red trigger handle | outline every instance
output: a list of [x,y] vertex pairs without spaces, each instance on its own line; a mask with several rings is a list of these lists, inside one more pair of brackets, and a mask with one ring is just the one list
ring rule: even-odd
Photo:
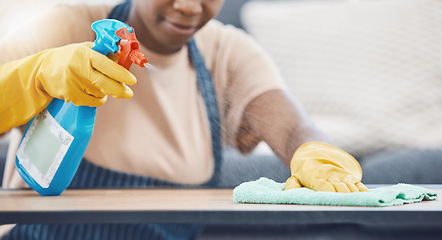
[[139,49],[139,43],[136,38],[135,33],[133,28],[131,26],[132,32],[129,32],[128,28],[123,27],[114,33],[121,39],[118,44],[119,46],[119,52],[116,52],[119,56],[118,64],[122,65],[124,67],[129,70],[132,63],[134,63],[144,68],[148,62],[147,58],[143,55]]

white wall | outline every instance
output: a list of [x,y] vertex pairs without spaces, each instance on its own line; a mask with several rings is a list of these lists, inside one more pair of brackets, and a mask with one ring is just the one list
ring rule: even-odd
[[12,0],[0,0],[0,29],[3,34],[15,26],[31,19],[36,15],[41,13],[49,8],[54,5],[60,3],[65,3],[69,4],[82,3],[96,4],[105,3],[117,3],[122,1],[120,0]]

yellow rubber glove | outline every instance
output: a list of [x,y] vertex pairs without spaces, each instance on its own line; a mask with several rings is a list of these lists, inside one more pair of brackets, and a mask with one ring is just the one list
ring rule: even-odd
[[362,171],[360,166],[356,159],[346,152],[336,147],[324,143],[316,142],[309,142],[300,146],[295,152],[290,164],[291,172],[292,175],[286,182],[284,190],[296,188],[305,187],[316,191],[337,192],[345,193],[352,192],[364,192],[369,190],[361,183],[362,175]]
[[76,105],[99,106],[105,103],[108,95],[118,98],[131,98],[134,92],[124,84],[132,85],[136,83],[136,78],[126,69],[99,53],[91,49],[93,43],[88,43],[73,44],[62,47],[45,50],[31,56],[15,61],[0,66],[0,134],[14,127],[19,126],[27,122],[34,116],[46,108],[53,98],[63,99]]

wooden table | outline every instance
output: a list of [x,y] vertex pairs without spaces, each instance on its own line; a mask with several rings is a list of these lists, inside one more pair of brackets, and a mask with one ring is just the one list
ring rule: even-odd
[[[442,226],[442,200],[429,201],[392,207],[353,207],[257,204],[238,204],[232,201],[232,189],[105,189],[83,190],[67,190],[59,196],[44,197],[31,190],[4,190],[0,191],[0,224],[18,223],[23,224],[32,223],[173,223],[241,224],[300,224],[323,223],[348,223],[386,225],[434,225]],[[442,197],[442,186],[435,185],[435,191]]]

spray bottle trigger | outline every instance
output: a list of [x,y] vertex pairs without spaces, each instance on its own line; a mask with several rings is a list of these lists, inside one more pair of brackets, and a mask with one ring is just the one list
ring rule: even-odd
[[133,28],[128,29],[124,27],[114,33],[121,39],[118,43],[119,47],[119,52],[116,52],[119,56],[118,64],[122,65],[124,67],[129,70],[132,63],[134,63],[142,67],[148,62],[147,58],[140,52],[139,47],[139,43],[136,38],[135,33]]

